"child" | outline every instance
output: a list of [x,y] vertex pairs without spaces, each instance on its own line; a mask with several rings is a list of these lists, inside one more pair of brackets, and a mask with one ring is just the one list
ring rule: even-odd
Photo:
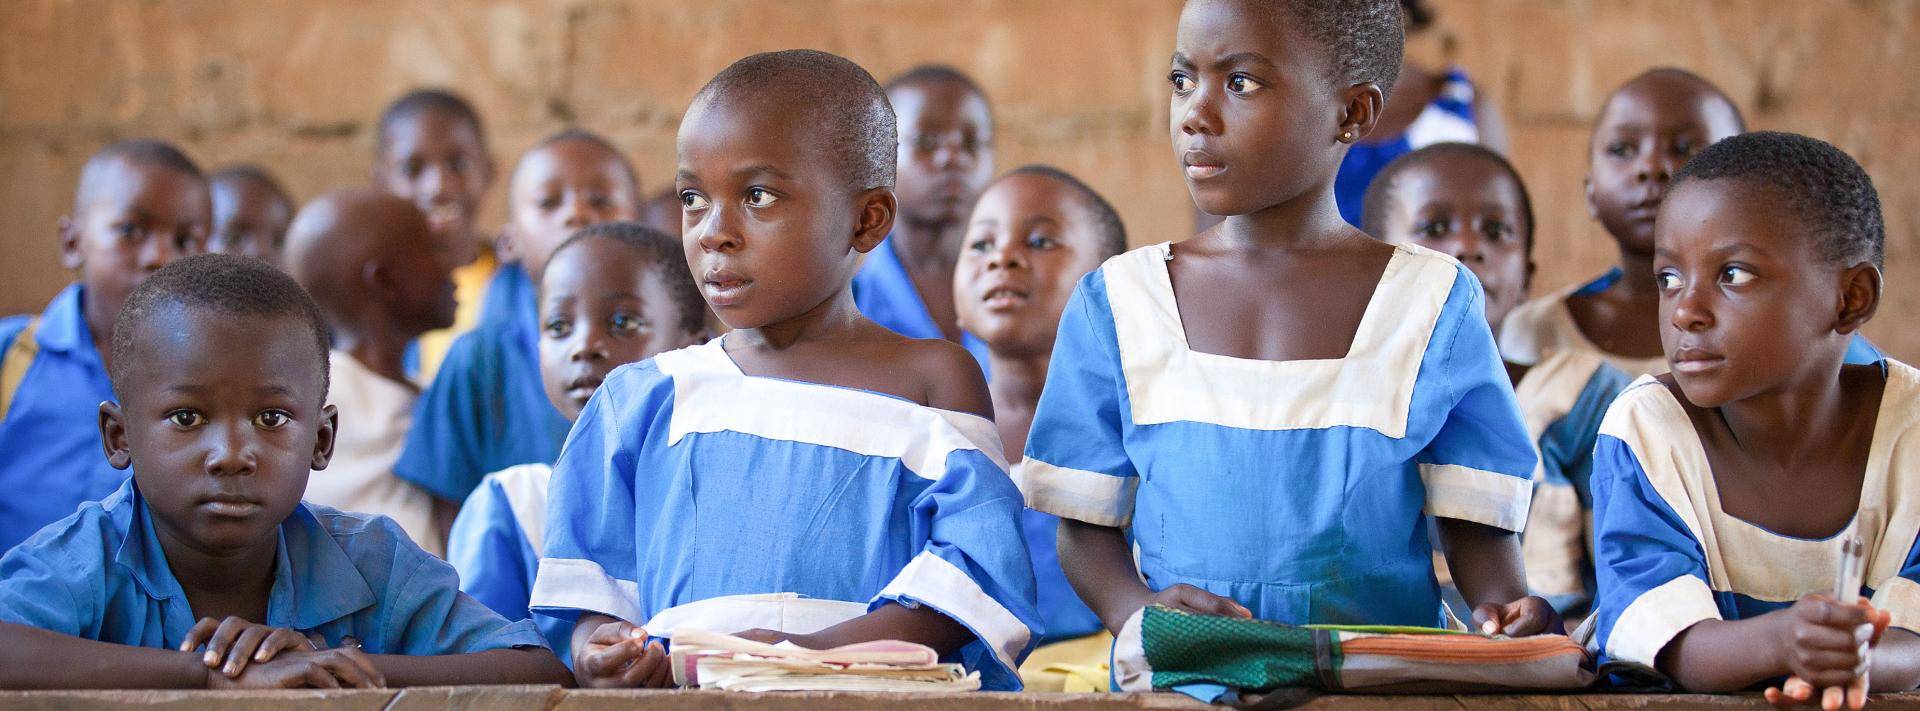
[[894,219],[895,119],[879,86],[859,65],[825,52],[794,50],[745,57],[722,71],[698,93],[681,124],[677,185],[685,208],[683,250],[708,302],[735,331],[703,346],[668,353],[614,371],[586,405],[554,469],[545,543],[531,602],[535,612],[573,623],[573,669],[582,686],[665,686],[671,681],[664,647],[649,636],[669,637],[676,627],[716,630],[816,649],[885,638],[921,643],[981,674],[986,689],[1017,689],[1016,666],[1032,640],[1033,575],[1019,529],[1020,494],[1005,473],[984,384],[969,354],[947,341],[907,339],[860,316],[848,287],[862,254],[878,247]]
[[862,313],[883,326],[913,338],[942,338],[963,344],[984,365],[986,347],[957,327],[952,280],[969,209],[994,172],[993,119],[985,94],[971,78],[951,67],[927,64],[910,70],[886,84],[887,95],[899,118],[898,174],[899,219],[894,233],[869,255],[853,282],[856,302]]
[[451,525],[451,515],[437,522],[433,500],[424,490],[394,476],[393,467],[409,428],[418,392],[405,376],[405,347],[423,332],[451,325],[455,304],[450,269],[436,258],[435,236],[423,215],[409,202],[368,188],[330,192],[303,207],[293,224],[287,252],[289,271],[320,306],[332,334],[330,403],[356,424],[339,433],[330,469],[311,477],[304,499],[313,503],[392,518],[419,546],[436,555],[445,555],[445,525]]
[[327,336],[318,311],[293,280],[260,261],[217,254],[185,258],[154,274],[130,296],[113,332],[112,377],[118,400],[99,404],[98,431],[112,467],[135,470],[132,479],[101,501],[88,503],[0,558],[0,688],[189,688],[564,683],[567,674],[528,623],[509,623],[458,591],[452,569],[412,544],[391,521],[299,502],[310,471],[326,468],[338,426],[334,408],[324,405],[328,380]]
[[0,321],[0,453],[0,490],[9,493],[0,497],[0,553],[10,549],[42,527],[72,513],[80,503],[107,496],[127,477],[98,458],[98,403],[114,398],[108,375],[108,338],[126,297],[145,277],[179,257],[204,250],[211,214],[207,183],[200,169],[175,147],[155,140],[137,139],[110,144],[91,157],[81,172],[72,213],[59,221],[62,265],[77,273],[77,281],[58,294],[38,318]]
[[[1364,198],[1365,231],[1389,243],[1411,243],[1451,255],[1470,269],[1482,284],[1486,298],[1485,314],[1491,330],[1497,333],[1509,312],[1525,300],[1534,270],[1531,253],[1535,223],[1527,190],[1515,169],[1501,155],[1475,144],[1440,143],[1408,153],[1383,168]],[[1541,457],[1522,547],[1530,588],[1568,617],[1583,616],[1591,601],[1594,583],[1588,543],[1592,452],[1602,414],[1630,378],[1589,351],[1563,348],[1533,366],[1504,363],[1530,434]]]
[[[1879,306],[1884,229],[1878,195],[1862,168],[1837,148],[1805,136],[1763,132],[1729,138],[1706,149],[1680,170],[1658,217],[1655,255],[1662,338],[1673,372],[1638,380],[1620,396],[1605,418],[1595,456],[1596,547],[1599,566],[1598,637],[1608,658],[1656,667],[1691,692],[1731,692],[1791,674],[1819,687],[1847,687],[1866,669],[1874,691],[1908,690],[1920,683],[1920,546],[1914,545],[1920,517],[1912,492],[1920,465],[1901,444],[1920,422],[1920,372],[1898,361],[1842,365],[1851,338]],[[1844,540],[1856,533],[1867,543],[1861,594],[1871,596],[1871,605],[1845,606],[1831,598]],[[1861,642],[1891,620],[1869,656]]]
[[1620,252],[1620,264],[1592,281],[1563,289],[1515,309],[1499,333],[1501,352],[1512,362],[1533,366],[1554,350],[1577,349],[1596,353],[1612,365],[1634,376],[1665,370],[1657,319],[1659,297],[1652,276],[1654,219],[1674,173],[1702,148],[1745,130],[1743,117],[1733,102],[1710,82],[1684,69],[1662,68],[1642,73],[1616,90],[1604,103],[1590,142],[1590,164],[1585,183],[1588,209],[1614,239]]
[[[1077,178],[1050,166],[1031,165],[1014,170],[990,185],[975,205],[958,262],[954,297],[962,327],[986,342],[995,379],[990,382],[996,424],[1008,452],[1019,452],[1024,447],[1046,374],[1062,310],[1076,282],[1107,259],[1125,251],[1126,237],[1121,221],[1109,203]],[[1088,637],[1103,631],[1099,620],[1073,592],[1062,570],[1055,546],[1057,517],[1027,508],[1022,526],[1034,567],[1042,645],[1021,668],[1027,690],[1062,691],[1074,677],[1045,671],[1052,663],[1082,663],[1096,667],[1106,662],[1108,641]],[[1019,463],[1012,463],[1013,477],[1019,481]]]
[[511,223],[504,233],[502,256],[509,260],[488,290],[486,310],[494,319],[459,337],[444,362],[440,373],[424,391],[395,474],[435,495],[449,511],[465,500],[486,474],[520,464],[553,462],[571,424],[550,405],[541,383],[537,352],[539,325],[534,289],[554,248],[581,227],[617,220],[633,220],[638,213],[637,179],[631,166],[613,145],[589,132],[570,130],[547,138],[524,154],[509,181]]
[[1516,533],[1525,521],[1535,457],[1481,311],[1479,284],[1457,261],[1419,247],[1382,245],[1344,222],[1335,206],[1331,182],[1347,146],[1367,135],[1399,65],[1402,30],[1397,0],[1339,3],[1190,0],[1183,9],[1172,65],[1171,135],[1196,205],[1226,221],[1178,245],[1158,244],[1116,257],[1082,280],[1065,312],[1022,467],[1028,505],[1062,517],[1059,553],[1075,589],[1123,645],[1138,645],[1138,612],[1149,603],[1285,623],[1443,624],[1443,610],[1431,563],[1426,519],[1435,516],[1455,579],[1473,609],[1474,629],[1518,635],[1557,630],[1560,621],[1544,600],[1526,594]]
[[210,251],[258,258],[278,265],[295,209],[295,204],[281,185],[264,169],[249,163],[221,169],[209,177],[213,214],[213,226],[208,245]]
[[[614,367],[698,343],[704,337],[706,305],[688,270],[677,239],[630,222],[613,222],[582,229],[554,251],[543,274],[540,355],[541,375],[549,401],[569,421],[576,419],[589,398]],[[453,526],[448,559],[460,574],[462,590],[509,619],[526,619],[545,523],[551,465],[536,463],[516,466],[488,475],[465,502]],[[571,625],[546,626],[553,618],[538,618],[551,646],[566,660]]]

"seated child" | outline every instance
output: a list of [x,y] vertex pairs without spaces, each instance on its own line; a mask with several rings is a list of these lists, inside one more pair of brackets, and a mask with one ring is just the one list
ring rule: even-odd
[[209,177],[213,214],[213,225],[208,244],[209,251],[259,258],[278,265],[296,205],[276,179],[260,166],[242,164],[221,169]]
[[[1023,449],[1046,375],[1061,314],[1077,280],[1126,249],[1124,225],[1108,202],[1077,178],[1050,166],[1030,165],[1012,171],[989,185],[975,205],[959,258],[954,297],[961,326],[987,344],[994,379],[989,383],[997,428],[1009,453]],[[1107,662],[1107,641],[1099,620],[1068,585],[1055,546],[1058,517],[1026,508],[1022,527],[1034,567],[1041,645],[1020,670],[1029,691],[1080,690],[1073,675],[1047,672],[1049,665],[1060,663],[1096,668]],[[1010,465],[1018,483],[1020,463]]]
[[907,339],[862,317],[848,287],[862,254],[877,248],[894,220],[895,119],[877,83],[860,66],[827,52],[792,50],[746,57],[723,70],[696,95],[680,126],[677,179],[685,211],[683,248],[706,300],[735,331],[702,346],[668,353],[613,371],[587,404],[554,468],[544,546],[531,602],[534,612],[573,623],[573,670],[583,687],[664,686],[671,682],[662,638],[677,628],[700,628],[816,649],[885,638],[921,643],[981,674],[986,689],[1018,689],[1015,667],[1033,640],[1033,575],[1020,532],[1020,494],[1006,473],[984,383],[971,356],[949,341]]
[[[1474,144],[1440,143],[1405,154],[1382,169],[1364,197],[1364,230],[1388,243],[1410,243],[1448,254],[1467,266],[1480,281],[1486,297],[1485,314],[1491,330],[1497,333],[1508,314],[1525,300],[1535,268],[1531,258],[1535,223],[1528,193],[1517,171],[1497,153]],[[1583,616],[1591,603],[1594,583],[1589,549],[1592,454],[1601,416],[1630,378],[1590,350],[1561,348],[1532,366],[1508,362],[1504,364],[1540,460],[1522,546],[1529,587],[1567,617]],[[1443,561],[1436,561],[1436,572],[1447,581]]]
[[1471,605],[1474,629],[1520,636],[1560,628],[1552,607],[1526,592],[1517,534],[1526,519],[1535,455],[1481,310],[1478,280],[1454,259],[1413,245],[1384,245],[1347,224],[1338,214],[1331,185],[1345,148],[1366,135],[1400,64],[1402,31],[1397,0],[1338,4],[1192,0],[1182,10],[1171,72],[1173,143],[1196,205],[1226,221],[1177,245],[1162,243],[1123,254],[1083,279],[1065,310],[1026,450],[1022,482],[1029,506],[1061,517],[1059,554],[1071,583],[1122,645],[1139,645],[1138,614],[1149,603],[1285,623],[1443,625],[1445,618],[1430,556],[1427,519],[1435,516],[1455,581]]
[[[704,335],[707,307],[690,274],[678,239],[629,222],[613,222],[582,229],[555,250],[543,271],[540,358],[542,379],[550,402],[568,421],[575,419],[599,385],[615,367],[700,342]],[[526,619],[545,527],[550,464],[525,464],[488,475],[466,501],[453,525],[448,559],[460,574],[461,589],[510,620]],[[537,618],[550,644],[565,660],[572,625],[546,626],[553,618]]]
[[[1725,692],[1749,688],[1791,674],[1818,687],[1849,687],[1866,670],[1874,691],[1909,690],[1920,684],[1920,497],[1920,459],[1902,442],[1920,430],[1920,371],[1890,358],[1864,365],[1842,364],[1851,339],[1881,303],[1884,230],[1879,199],[1868,175],[1846,154],[1823,141],[1791,134],[1764,132],[1735,136],[1705,149],[1678,172],[1660,212],[1655,243],[1663,343],[1673,372],[1641,379],[1622,393],[1605,418],[1595,456],[1594,485],[1599,587],[1597,634],[1607,658],[1656,667],[1691,692]],[[1845,541],[1857,535],[1866,543],[1861,592],[1872,604],[1842,605],[1831,597]],[[1862,642],[1890,621],[1869,654]]]
[[549,404],[541,380],[537,354],[538,314],[534,289],[554,248],[582,227],[638,216],[637,178],[630,164],[614,146],[594,134],[572,129],[547,138],[524,154],[509,181],[510,222],[503,235],[501,256],[511,262],[502,266],[487,294],[487,312],[496,316],[456,339],[439,372],[422,395],[403,453],[395,467],[396,475],[429,491],[449,510],[465,500],[486,474],[519,464],[550,463],[555,459],[571,424]]
[[130,480],[99,502],[89,502],[0,558],[0,688],[189,688],[564,683],[568,676],[529,623],[509,623],[457,590],[453,569],[415,546],[391,520],[300,503],[310,470],[326,469],[339,425],[334,409],[324,405],[328,381],[327,335],[318,310],[292,279],[260,261],[224,255],[187,256],[150,276],[129,298],[113,331],[111,369],[117,400],[99,404],[98,432],[112,467],[135,470]]
[[115,397],[107,372],[110,332],[128,295],[145,277],[181,256],[204,251],[211,215],[207,183],[198,166],[173,146],[155,140],[137,139],[110,144],[91,157],[81,172],[72,213],[59,221],[62,266],[77,273],[77,280],[61,292],[38,317],[0,320],[0,453],[0,529],[0,554],[47,525],[71,514],[83,502],[100,499],[113,492],[128,477],[99,458],[98,404]]
[[438,239],[421,213],[408,202],[369,188],[333,191],[305,205],[293,223],[286,253],[288,270],[319,305],[332,334],[330,403],[355,425],[338,432],[330,468],[310,477],[304,499],[313,503],[392,518],[419,546],[436,555],[445,555],[445,529],[452,517],[437,520],[433,499],[426,491],[393,475],[393,467],[411,425],[418,392],[405,375],[404,354],[408,344],[423,333],[452,324],[455,305],[450,269],[436,258]]

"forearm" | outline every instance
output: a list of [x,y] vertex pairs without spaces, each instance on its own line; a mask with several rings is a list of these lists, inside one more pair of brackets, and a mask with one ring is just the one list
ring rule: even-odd
[[520,684],[550,684],[574,686],[573,676],[549,650],[534,648],[497,649],[474,653],[432,656],[368,655],[391,687]]
[[862,642],[891,639],[918,643],[934,649],[943,655],[953,653],[973,640],[974,636],[966,627],[942,613],[924,605],[912,608],[899,604],[887,604],[861,616],[802,637],[814,648],[829,648]]
[[127,646],[79,638],[23,625],[0,623],[0,689],[197,689],[206,687],[208,670],[198,653]]
[[1908,691],[1920,686],[1920,635],[1903,628],[1888,628],[1883,634],[1881,640],[1870,653],[1870,679],[1873,692],[1878,693]]
[[1456,586],[1471,608],[1486,603],[1505,604],[1527,596],[1528,592],[1518,533],[1472,522],[1438,517],[1436,521],[1448,566]]
[[1786,663],[1775,650],[1780,646],[1777,641],[1785,632],[1778,623],[1782,614],[1777,612],[1743,620],[1703,620],[1683,631],[1667,644],[1658,655],[1656,667],[1688,691],[1699,693],[1726,693],[1747,689],[1763,681],[1791,673]]
[[1059,555],[1065,573],[1074,591],[1098,617],[1108,630],[1117,634],[1130,616],[1144,606],[1154,593],[1140,579],[1131,551],[1121,530],[1062,518],[1057,536]]

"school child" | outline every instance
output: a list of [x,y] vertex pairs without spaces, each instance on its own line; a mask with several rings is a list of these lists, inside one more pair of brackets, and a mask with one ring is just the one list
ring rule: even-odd
[[582,686],[663,686],[671,682],[662,638],[676,629],[701,628],[816,649],[885,638],[921,643],[981,674],[985,689],[1018,689],[1016,667],[1033,638],[1033,578],[1019,529],[1020,495],[1006,472],[984,382],[968,353],[948,341],[907,339],[862,317],[848,287],[862,254],[878,247],[894,220],[895,119],[878,84],[860,66],[830,53],[790,50],[745,57],[722,71],[698,93],[680,126],[677,183],[685,210],[683,249],[706,300],[735,331],[702,346],[667,353],[613,371],[585,407],[553,472],[543,553],[531,602],[534,612],[573,623],[573,670]]
[[985,94],[972,79],[955,68],[939,65],[922,65],[906,72],[886,84],[887,95],[898,116],[901,135],[898,147],[898,218],[892,234],[868,255],[853,283],[856,302],[862,313],[880,325],[912,338],[944,338],[964,345],[983,366],[986,361],[985,345],[957,327],[952,280],[971,205],[994,174],[993,117]]
[[566,673],[528,622],[509,623],[458,591],[453,569],[412,544],[392,520],[300,503],[310,470],[325,470],[341,423],[325,400],[328,381],[327,334],[318,310],[292,279],[259,260],[214,254],[186,257],[151,275],[128,299],[113,331],[111,369],[116,400],[99,404],[98,430],[111,465],[135,473],[103,500],[87,503],[0,558],[0,688],[120,688],[339,687],[566,682]]
[[[612,222],[582,229],[555,249],[543,273],[539,349],[542,381],[550,402],[568,420],[573,421],[613,368],[702,341],[707,307],[688,270],[678,239],[629,222]],[[528,599],[537,570],[538,554],[544,533],[551,465],[538,463],[516,466],[488,475],[467,499],[453,525],[448,558],[460,575],[462,590],[510,620],[528,619]],[[551,646],[565,659],[572,631],[571,625],[553,625],[553,618],[536,619]]]
[[1082,280],[1065,311],[1021,469],[1029,506],[1061,517],[1060,553],[1069,581],[1122,645],[1139,645],[1138,612],[1149,603],[1285,623],[1360,623],[1438,626],[1445,622],[1425,522],[1433,517],[1476,630],[1520,635],[1559,630],[1559,618],[1542,599],[1527,595],[1517,535],[1525,520],[1536,459],[1481,310],[1479,284],[1455,259],[1412,245],[1384,245],[1345,223],[1333,202],[1332,181],[1346,147],[1369,131],[1400,64],[1402,32],[1398,2],[1325,3],[1191,0],[1182,11],[1171,71],[1171,136],[1193,198],[1202,212],[1228,216],[1220,226],[1177,244],[1150,245],[1113,259]]
[[57,295],[39,316],[0,320],[0,453],[0,492],[0,552],[5,552],[44,526],[72,513],[79,504],[111,494],[127,476],[99,459],[98,404],[115,396],[108,375],[108,341],[115,320],[129,293],[150,274],[179,257],[204,251],[211,217],[207,183],[199,167],[173,146],[149,138],[110,143],[90,158],[81,172],[72,213],[58,222],[62,265],[76,274],[76,281]]
[[[961,326],[987,344],[994,379],[989,384],[997,427],[1008,452],[1023,449],[1046,375],[1061,312],[1077,281],[1105,260],[1126,250],[1124,225],[1110,204],[1082,181],[1052,166],[1030,165],[1014,170],[990,184],[974,207],[957,266],[954,297]],[[1106,662],[1109,638],[1095,616],[1072,590],[1061,567],[1055,544],[1058,518],[1050,514],[1026,508],[1021,525],[1034,566],[1041,645],[1020,669],[1028,691],[1093,690],[1074,674],[1048,671],[1055,663],[1097,669]],[[1018,483],[1020,463],[1013,461],[1009,470]]]
[[[1385,242],[1414,244],[1450,255],[1472,270],[1484,290],[1486,322],[1495,333],[1510,312],[1525,300],[1535,268],[1531,258],[1535,223],[1529,195],[1518,173],[1500,154],[1473,144],[1439,143],[1408,153],[1384,167],[1366,194],[1364,230]],[[1593,596],[1593,564],[1589,549],[1592,451],[1602,415],[1631,378],[1588,350],[1566,349],[1555,352],[1533,366],[1503,363],[1540,459],[1522,547],[1529,587],[1569,618],[1584,616]]]
[[220,169],[209,177],[213,215],[212,228],[208,242],[208,251],[258,258],[277,265],[297,206],[286,191],[272,175],[258,165],[242,164]]
[[329,470],[311,476],[304,498],[310,502],[349,511],[389,516],[422,548],[435,555],[445,555],[445,529],[453,517],[436,513],[432,497],[424,490],[395,476],[392,470],[412,421],[417,391],[405,375],[404,355],[407,345],[424,332],[452,324],[455,305],[450,269],[436,258],[441,248],[425,217],[409,202],[369,188],[329,192],[305,206],[292,224],[287,253],[288,270],[320,306],[331,332],[329,403],[355,424],[338,433]]
[[553,249],[579,228],[610,221],[635,219],[638,210],[637,177],[624,156],[602,137],[571,129],[548,137],[524,154],[509,180],[510,223],[504,234],[502,256],[510,261],[488,290],[486,311],[497,317],[458,337],[435,380],[423,391],[403,453],[395,466],[396,475],[429,491],[449,509],[464,501],[486,474],[520,464],[553,462],[571,424],[550,405],[541,383],[537,349],[539,327],[535,288]]
[[[1679,171],[1658,216],[1653,266],[1658,276],[1661,338],[1673,372],[1639,379],[1620,396],[1603,421],[1594,470],[1599,587],[1597,636],[1607,658],[1655,667],[1692,692],[1744,690],[1791,674],[1817,687],[1850,687],[1865,675],[1874,691],[1908,690],[1920,684],[1920,560],[1917,462],[1901,442],[1920,427],[1920,372],[1897,360],[1844,364],[1851,338],[1874,314],[1881,297],[1884,227],[1878,194],[1864,170],[1842,151],[1815,138],[1763,131],[1732,137],[1705,149]],[[1870,604],[1851,605],[1832,599],[1846,541],[1857,536],[1866,543],[1859,592]],[[1856,688],[1847,700],[1856,710],[1864,699]]]

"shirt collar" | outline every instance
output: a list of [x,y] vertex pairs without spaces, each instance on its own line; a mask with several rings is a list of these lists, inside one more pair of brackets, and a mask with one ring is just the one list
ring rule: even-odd
[[43,350],[65,353],[78,353],[88,355],[98,361],[97,349],[87,324],[84,309],[84,286],[77,282],[63,289],[50,303],[42,314],[36,332],[36,340]]

